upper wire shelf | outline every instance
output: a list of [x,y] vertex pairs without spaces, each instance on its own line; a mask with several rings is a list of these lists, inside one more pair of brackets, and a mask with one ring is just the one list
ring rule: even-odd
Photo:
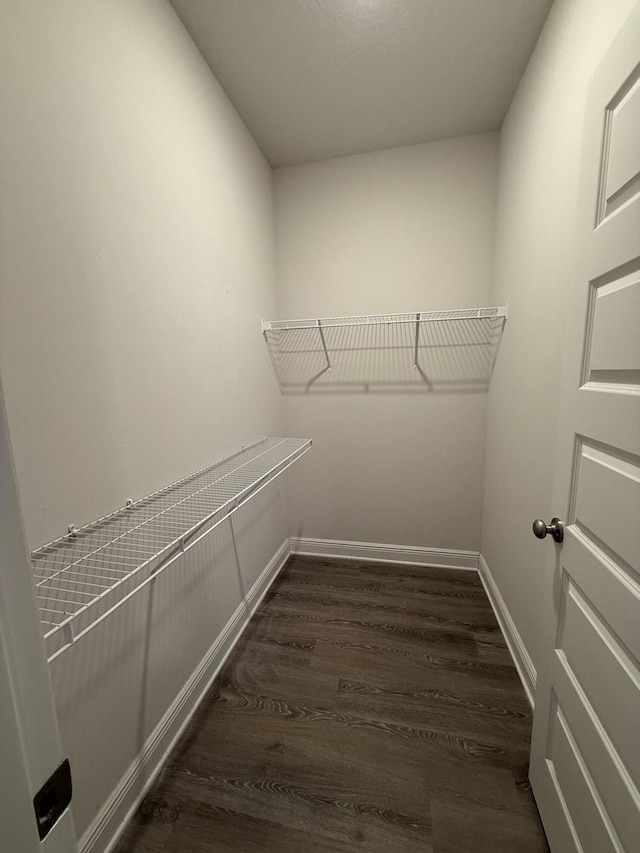
[[282,321],[263,321],[262,328],[282,393],[305,393],[327,391],[422,391],[485,390],[489,385],[507,314],[506,306],[444,311]]
[[156,578],[170,565],[282,473],[311,447],[311,439],[264,438],[259,441],[144,498],[77,530],[38,549],[31,554],[37,599],[50,662]]

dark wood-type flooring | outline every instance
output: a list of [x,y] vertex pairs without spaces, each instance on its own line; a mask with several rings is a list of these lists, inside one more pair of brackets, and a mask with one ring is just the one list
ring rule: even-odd
[[283,570],[119,843],[115,853],[350,853],[355,850],[375,853],[547,853],[548,849],[527,779],[531,719],[529,707],[502,636],[476,573],[472,572],[295,557]]

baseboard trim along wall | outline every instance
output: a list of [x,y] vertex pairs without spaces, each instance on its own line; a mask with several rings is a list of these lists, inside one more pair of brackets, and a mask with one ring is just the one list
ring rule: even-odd
[[488,565],[484,558],[480,553],[478,572],[507,644],[521,681],[531,708],[534,708],[534,698],[537,675],[536,669],[518,631],[514,621],[499,590]]
[[290,554],[289,540],[285,540],[263,571],[174,701],[145,744],[139,755],[126,772],[99,813],[81,838],[79,844],[79,853],[107,853],[112,850],[125,826],[135,812],[216,676]]
[[477,570],[479,552],[468,551],[359,542],[325,539],[301,538],[291,537],[291,554],[344,559],[362,560],[386,563],[401,563],[422,566]]

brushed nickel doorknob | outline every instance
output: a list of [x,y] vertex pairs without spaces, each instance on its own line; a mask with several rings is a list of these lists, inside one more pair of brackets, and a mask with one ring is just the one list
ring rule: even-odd
[[552,518],[551,525],[547,525],[542,519],[536,519],[533,523],[533,532],[537,538],[544,539],[549,533],[555,541],[559,543],[563,541],[564,535],[564,529],[563,522],[557,517]]

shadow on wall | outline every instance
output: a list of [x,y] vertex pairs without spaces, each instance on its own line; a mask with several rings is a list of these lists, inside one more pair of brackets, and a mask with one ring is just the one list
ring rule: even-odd
[[318,393],[389,393],[482,392],[488,389],[504,323],[504,317],[485,317],[470,319],[449,319],[443,322],[426,322],[417,315],[399,321],[392,314],[388,319],[350,318],[346,321],[306,321],[283,328],[266,328],[264,334],[282,394],[295,395]]

